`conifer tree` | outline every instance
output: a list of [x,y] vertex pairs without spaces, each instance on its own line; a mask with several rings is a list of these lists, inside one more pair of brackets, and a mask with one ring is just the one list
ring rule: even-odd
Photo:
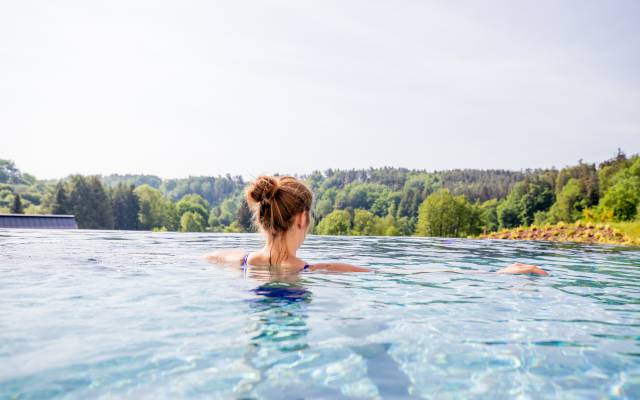
[[15,194],[13,203],[10,211],[14,214],[23,214],[24,212],[22,202],[21,203],[21,198],[19,194]]
[[72,213],[69,206],[69,200],[64,187],[64,184],[60,182],[57,184],[54,196],[54,202],[51,210],[52,214],[63,215]]
[[246,232],[254,232],[255,230],[253,225],[253,221],[252,214],[248,206],[247,202],[243,199],[240,207],[238,212],[238,216],[237,220],[240,227]]
[[138,198],[134,192],[134,185],[127,185],[123,183],[120,183],[113,192],[112,201],[113,216],[115,229],[124,230],[135,230],[139,229],[138,214],[140,210],[140,206]]
[[72,189],[69,196],[69,201],[70,207],[76,217],[79,228],[88,229],[113,229],[113,218],[111,202],[99,179],[95,176],[85,177],[80,175],[72,176],[70,183]]

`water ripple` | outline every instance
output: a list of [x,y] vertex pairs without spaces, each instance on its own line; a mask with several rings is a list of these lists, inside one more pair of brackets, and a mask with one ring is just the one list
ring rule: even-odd
[[[184,234],[143,232],[0,230],[0,398],[494,398],[640,398],[640,248],[527,241],[360,237],[309,237],[300,255],[310,261],[343,261],[370,267],[377,273],[359,274],[306,273],[293,276],[258,270],[244,276],[239,270],[208,265],[202,258],[209,251],[226,248],[257,249],[261,244],[258,234]],[[492,272],[515,261],[540,265],[552,272],[549,278],[498,275]],[[451,268],[467,271],[468,276],[441,271]]]

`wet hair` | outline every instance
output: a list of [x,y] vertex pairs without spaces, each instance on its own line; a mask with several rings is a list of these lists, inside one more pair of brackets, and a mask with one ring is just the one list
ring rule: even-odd
[[255,224],[273,240],[277,237],[281,237],[293,225],[295,216],[301,213],[305,213],[308,222],[313,200],[313,195],[311,191],[303,182],[292,176],[277,177],[273,176],[260,176],[254,182],[250,184],[245,193],[247,203],[253,212]]

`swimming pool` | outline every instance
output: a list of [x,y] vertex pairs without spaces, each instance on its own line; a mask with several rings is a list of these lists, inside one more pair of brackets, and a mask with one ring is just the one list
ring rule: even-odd
[[[348,274],[305,273],[298,276],[244,276],[240,270],[208,265],[201,256],[212,250],[232,247],[257,248],[261,243],[258,235],[150,233],[99,231],[34,231],[0,230],[0,398],[280,398],[543,398],[638,398],[640,394],[640,248],[550,243],[411,238],[309,237],[300,254],[311,261],[343,261],[388,271],[384,273]],[[516,260],[541,265],[553,274],[547,278],[485,274],[466,275],[446,273],[411,274],[419,270],[450,268],[490,271]]]

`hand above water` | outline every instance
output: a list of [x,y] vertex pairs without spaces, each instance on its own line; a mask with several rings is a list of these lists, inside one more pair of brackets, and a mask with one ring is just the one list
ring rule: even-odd
[[543,276],[548,276],[549,274],[547,272],[536,266],[520,263],[515,263],[507,267],[502,269],[496,272],[502,274],[525,274]]

